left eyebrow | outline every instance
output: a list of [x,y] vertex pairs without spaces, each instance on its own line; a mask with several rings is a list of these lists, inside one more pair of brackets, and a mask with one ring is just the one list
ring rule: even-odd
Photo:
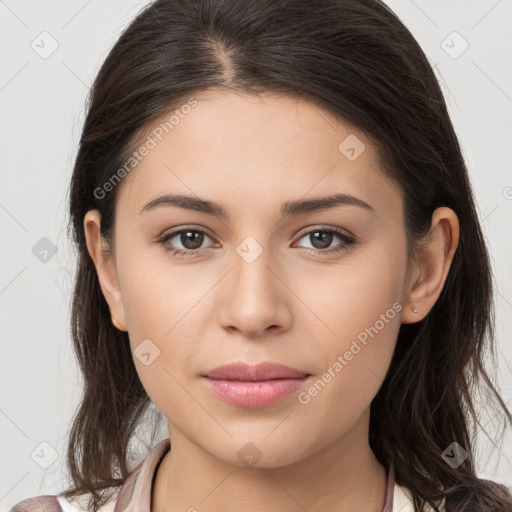
[[[280,218],[325,210],[341,206],[356,206],[367,210],[371,212],[375,212],[372,206],[357,197],[346,194],[335,194],[330,196],[303,200],[294,200],[286,201],[282,206],[280,212]],[[145,204],[141,210],[140,215],[161,206],[173,207],[172,206],[216,216],[222,218],[228,218],[229,214],[223,206],[214,202],[196,197],[176,194],[165,194],[154,199]]]
[[340,206],[356,206],[372,212],[376,212],[368,203],[354,196],[346,194],[336,194],[326,197],[292,201],[288,201],[284,203],[281,209],[280,216],[282,218],[291,215],[298,215],[306,213],[325,210]]

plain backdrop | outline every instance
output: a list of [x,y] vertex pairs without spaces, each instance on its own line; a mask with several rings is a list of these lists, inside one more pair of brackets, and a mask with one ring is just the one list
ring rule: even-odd
[[[0,267],[1,352],[0,365],[0,511],[25,498],[41,494],[55,494],[65,489],[65,445],[71,417],[80,396],[80,378],[72,350],[69,329],[69,312],[75,262],[71,244],[67,237],[67,190],[84,117],[85,97],[100,65],[125,26],[147,2],[134,0],[47,0],[0,0],[0,160],[1,164],[0,217],[1,234]],[[498,345],[498,382],[508,406],[512,406],[512,347],[510,331],[512,315],[511,221],[512,204],[512,0],[386,0],[423,47],[441,84],[469,169],[480,216],[492,257],[496,288],[496,314]],[[512,486],[512,438],[509,426],[500,449],[494,448],[485,435],[479,433],[478,475]],[[482,420],[492,435],[499,426],[495,417]]]

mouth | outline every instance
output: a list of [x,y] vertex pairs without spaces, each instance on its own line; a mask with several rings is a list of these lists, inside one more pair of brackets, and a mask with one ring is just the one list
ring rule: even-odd
[[210,391],[219,398],[237,406],[248,408],[255,408],[267,406],[283,399],[304,385],[312,375],[306,372],[274,363],[263,363],[252,366],[240,362],[221,366],[201,376]]

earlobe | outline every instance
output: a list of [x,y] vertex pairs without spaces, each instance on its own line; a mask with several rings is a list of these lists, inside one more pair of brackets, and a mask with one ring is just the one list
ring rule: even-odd
[[406,306],[401,319],[401,323],[414,323],[420,321],[427,315],[434,305],[442,291],[459,241],[459,227],[458,218],[454,211],[446,207],[440,207],[433,212],[430,231],[422,242],[415,258],[416,265],[405,302]]
[[101,289],[104,296],[109,306],[115,327],[121,330],[126,330],[123,325],[126,325],[124,308],[113,256],[109,250],[101,236],[101,213],[97,210],[89,210],[84,217],[84,227],[87,249],[96,269]]

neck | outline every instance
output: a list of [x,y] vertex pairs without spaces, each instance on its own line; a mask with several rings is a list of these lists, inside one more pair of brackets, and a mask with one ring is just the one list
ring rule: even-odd
[[196,511],[194,510],[233,512],[241,510],[248,512],[308,511],[313,512],[331,510],[346,512],[357,510],[363,512],[382,512],[385,500],[387,479],[386,470],[377,460],[368,443],[368,417],[365,416],[344,436],[292,464],[276,467],[239,467],[218,459],[191,442],[177,430],[170,428],[171,449],[159,465],[153,490],[152,511],[160,512]]

